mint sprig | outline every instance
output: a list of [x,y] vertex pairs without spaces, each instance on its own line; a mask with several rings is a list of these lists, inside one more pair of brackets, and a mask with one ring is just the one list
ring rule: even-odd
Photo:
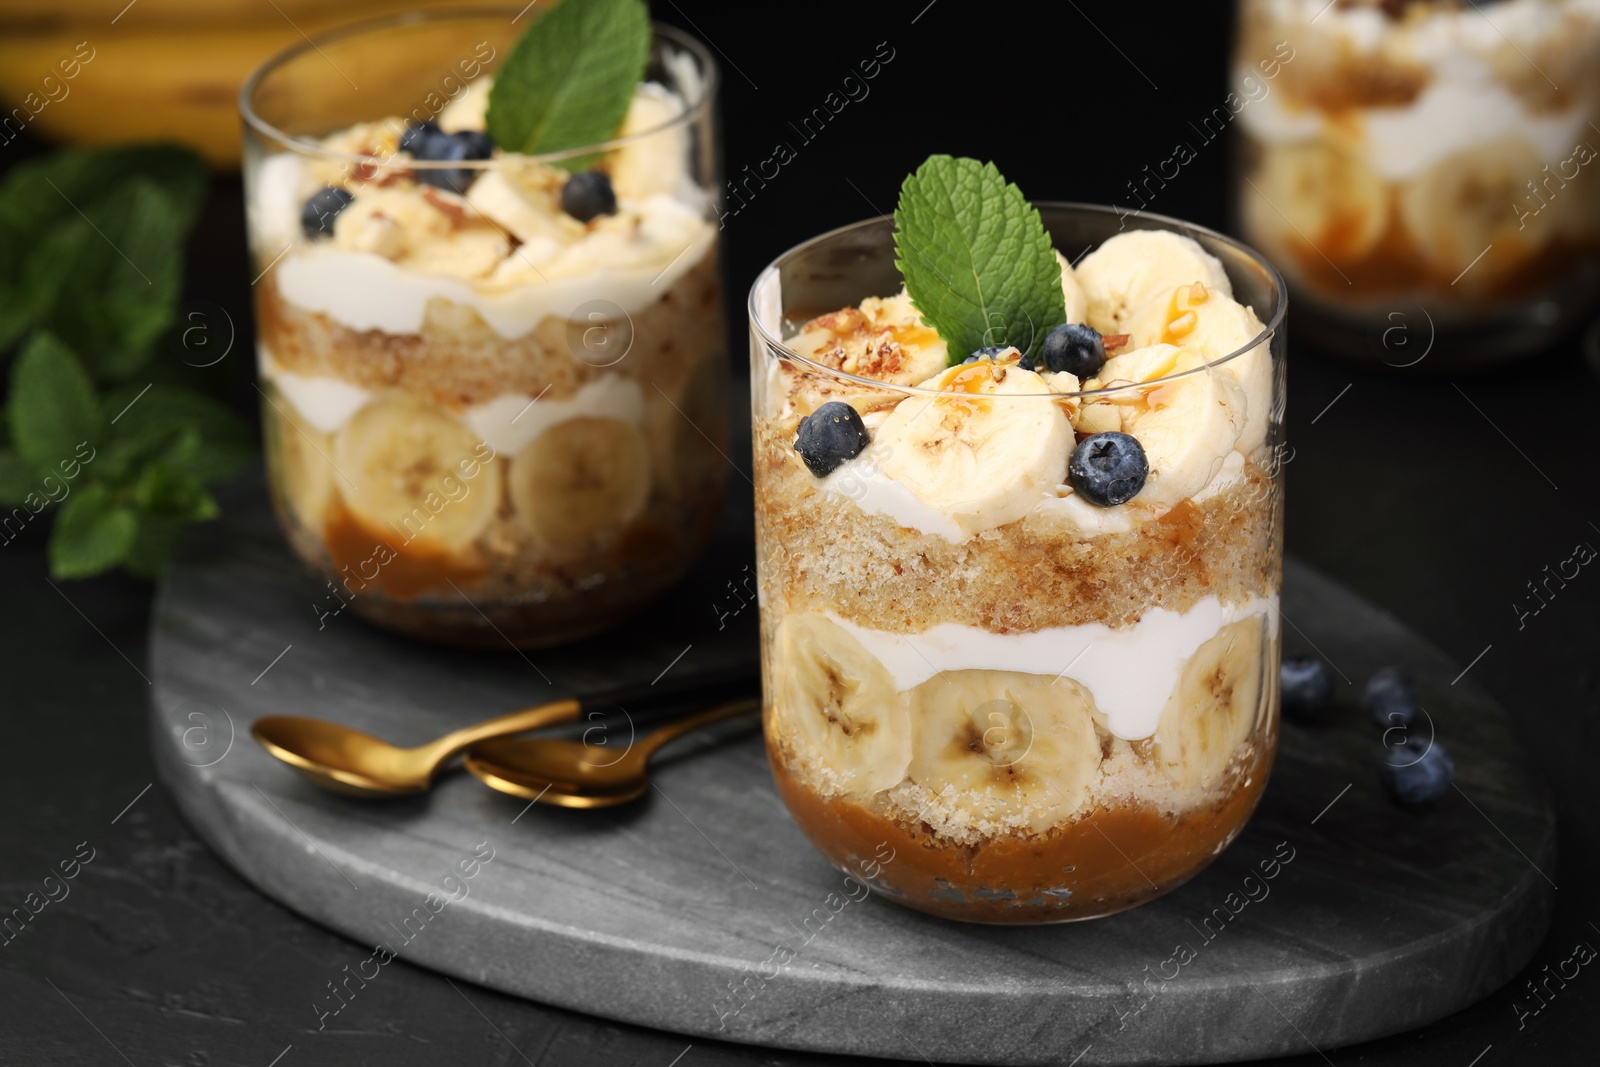
[[0,360],[10,358],[6,402],[0,413],[0,516],[8,519],[2,539],[8,541],[32,523],[51,523],[48,558],[54,578],[82,578],[116,566],[153,578],[184,525],[215,516],[218,509],[207,488],[236,471],[253,453],[250,430],[230,409],[180,382],[197,374],[177,360],[153,360],[160,341],[171,338],[183,276],[183,243],[204,197],[205,171],[194,153],[163,145],[65,151],[20,164],[0,180]]
[[[558,152],[606,141],[617,135],[647,64],[651,33],[649,15],[643,0],[564,0],[534,21],[512,48],[496,74],[489,98],[486,120],[488,133],[503,151],[527,154]],[[579,171],[593,163],[594,155],[568,161],[568,170]]]
[[904,181],[894,217],[896,260],[915,308],[948,345],[950,364],[957,364],[981,346],[1007,344],[1033,356],[1049,331],[1066,320],[1059,262],[1040,216],[1015,185],[1006,182],[992,162],[938,155],[930,157]]

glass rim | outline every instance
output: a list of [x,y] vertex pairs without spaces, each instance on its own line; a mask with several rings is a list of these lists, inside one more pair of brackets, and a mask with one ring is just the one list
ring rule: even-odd
[[[1236,239],[1212,229],[1168,216],[1139,211],[1136,216],[1160,224],[1153,228],[1202,234],[1232,248],[1262,268],[1272,281],[1276,295],[1275,305],[1260,334],[1231,352],[1184,371],[1166,374],[1143,382],[1108,385],[1092,390],[1038,393],[982,394],[984,399],[1015,400],[1076,398],[1126,394],[1132,390],[1144,390],[1212,370],[1269,343],[1284,324],[1288,302],[1286,283],[1276,267],[1256,250]],[[817,373],[870,388],[901,393],[910,396],[947,397],[960,394],[950,390],[904,385],[842,371],[797,353],[763,324],[756,305],[757,293],[782,264],[794,256],[845,233],[892,221],[892,216],[882,215],[837,227],[795,245],[779,255],[758,273],[747,298],[746,310],[753,330],[759,335],[773,359],[792,360]],[[1031,201],[1036,210],[1053,209],[1096,215],[1126,215],[1115,206],[1071,201]]]
[[703,75],[699,99],[685,102],[683,111],[666,122],[646,130],[556,152],[533,154],[510,154],[485,160],[418,160],[334,151],[284,132],[257,114],[250,100],[264,79],[290,61],[314,50],[320,52],[323,45],[383,29],[408,25],[512,15],[522,9],[512,6],[488,6],[476,8],[422,9],[359,20],[318,34],[274,53],[250,74],[241,87],[237,103],[244,123],[259,135],[289,151],[329,161],[379,167],[403,167],[408,170],[463,169],[484,170],[535,163],[549,163],[612,150],[698,121],[708,114],[715,98],[721,71],[704,45],[691,35],[675,27],[652,20],[652,43],[663,40],[693,55]]

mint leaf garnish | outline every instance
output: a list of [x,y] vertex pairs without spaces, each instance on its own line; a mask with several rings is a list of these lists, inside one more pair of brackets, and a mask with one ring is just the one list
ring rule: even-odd
[[[651,33],[648,11],[641,0],[564,0],[529,26],[498,70],[490,93],[486,120],[488,132],[502,151],[528,154],[558,152],[612,139],[620,128],[647,64]],[[592,162],[593,156],[567,161],[568,170],[583,170]]]
[[1049,331],[1066,320],[1060,268],[1039,214],[1014,184],[1007,183],[993,164],[936,154],[904,181],[894,217],[896,260],[915,308],[948,345],[950,364],[958,364],[980,346],[1007,344],[1034,355]]
[[138,528],[138,517],[133,509],[116,501],[112,493],[103,485],[93,484],[73,492],[64,502],[57,517],[48,547],[50,570],[53,577],[63,579],[84,577],[97,573],[121,562],[134,543]]
[[72,459],[78,444],[99,438],[101,415],[91,380],[74,353],[48,333],[39,333],[23,348],[12,367],[9,401],[9,413],[15,447],[22,459],[42,470],[54,470],[60,462]]

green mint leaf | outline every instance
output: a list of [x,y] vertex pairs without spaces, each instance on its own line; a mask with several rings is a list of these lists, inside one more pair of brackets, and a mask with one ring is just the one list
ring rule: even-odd
[[101,412],[90,378],[73,352],[50,334],[40,332],[23,348],[12,367],[8,408],[14,445],[21,458],[39,470],[54,470],[61,462],[73,459],[80,444],[98,439],[101,427]]
[[115,566],[123,560],[134,542],[139,520],[133,509],[116,502],[110,490],[100,484],[88,484],[74,491],[63,503],[51,533],[48,550],[51,575],[59,580],[88,577]]
[[[135,384],[108,391],[104,403],[106,410],[123,412],[111,432],[111,470],[119,470],[118,456],[129,455],[133,469],[155,458],[197,479],[204,485],[223,481],[248,463],[255,455],[254,435],[248,425],[226,406],[205,395],[176,386],[157,383],[146,390]],[[189,447],[185,433],[193,433],[194,447]]]
[[141,367],[173,319],[182,283],[182,234],[179,211],[156,183],[146,178],[135,178],[85,203],[83,217],[75,213],[47,233],[29,258],[30,292],[40,322],[80,352],[99,378],[123,379]]
[[[564,0],[530,24],[497,71],[488,101],[487,131],[503,151],[529,154],[558,152],[608,140],[617,134],[646,67],[652,33],[647,8],[641,0]],[[567,168],[576,172],[592,164],[593,156],[565,161]]]
[[3,450],[0,454],[0,505],[14,506],[23,504],[29,494],[39,491],[41,480],[30,463],[24,460],[15,451]]
[[195,153],[176,146],[155,144],[96,150],[76,149],[62,151],[30,160],[9,170],[0,182],[0,228],[23,234],[37,234],[50,225],[87,209],[88,202],[136,178],[153,182],[171,199],[181,231],[188,232],[204,199],[207,179],[204,165]]
[[915,308],[948,345],[950,364],[958,364],[980,346],[1008,344],[1035,355],[1047,332],[1066,321],[1060,268],[1039,214],[1014,184],[1007,183],[993,164],[936,154],[904,181],[894,217],[896,260]]
[[180,534],[188,523],[184,518],[141,512],[137,518],[138,529],[132,544],[121,562],[125,570],[139,577],[154,580],[159,577],[162,568],[174,547]]

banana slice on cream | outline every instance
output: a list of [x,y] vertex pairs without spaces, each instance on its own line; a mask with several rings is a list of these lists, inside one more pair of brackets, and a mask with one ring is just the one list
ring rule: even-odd
[[950,368],[922,385],[944,393],[939,396],[910,396],[897,405],[875,434],[882,473],[905,486],[921,503],[942,512],[967,533],[978,533],[1024,517],[1063,482],[1074,439],[1070,418],[1059,403],[1031,394],[1051,394],[1046,380],[1011,361],[984,360]]
[[273,401],[263,412],[268,461],[275,469],[274,483],[281,493],[288,508],[299,521],[311,529],[320,531],[336,492],[335,473],[330,461],[334,450],[331,436],[313,427],[301,417],[292,402],[274,389]]
[[1232,297],[1232,286],[1220,262],[1192,239],[1169,231],[1133,230],[1112,236],[1079,262],[1074,274],[1087,299],[1086,322],[1105,335],[1126,333],[1128,322],[1134,311],[1156,294],[1200,281],[1209,289]]
[[1264,669],[1265,616],[1256,615],[1230,624],[1204,643],[1191,655],[1162,713],[1155,737],[1154,753],[1158,766],[1173,783],[1190,789],[1213,786],[1227,770],[1236,753],[1252,735],[1260,712]]
[[[455,551],[471,543],[492,520],[501,502],[501,472],[498,463],[482,462],[484,445],[466,426],[434,406],[414,398],[395,395],[365,405],[334,435],[333,458],[348,509],[372,530],[394,530],[415,541],[446,551]],[[476,473],[471,479],[462,476],[462,463],[476,464]]]
[[1230,376],[1205,366],[1206,360],[1188,349],[1169,344],[1155,344],[1112,357],[1101,370],[1101,378],[1108,387],[1124,383],[1135,386],[1110,398],[1122,411],[1122,430],[1132,434],[1143,448],[1151,470],[1145,486],[1134,499],[1136,503],[1169,508],[1194,495],[1212,480],[1237,442],[1244,424],[1247,402],[1243,389]]
[[905,697],[896,690],[892,676],[860,642],[837,623],[821,615],[793,614],[784,619],[774,642],[776,657],[773,685],[773,715],[781,735],[828,770],[848,792],[872,795],[902,782],[911,758],[912,731]]
[[910,701],[914,740],[909,776],[919,785],[951,801],[976,820],[1025,823],[1038,833],[1056,825],[1084,806],[1103,755],[1094,722],[1092,696],[1071,679],[993,670],[946,671],[911,690]]
[[[1231,354],[1263,335],[1265,328],[1251,309],[1220,293],[1212,292],[1201,282],[1155,296],[1133,315],[1128,325],[1130,344],[1138,348],[1162,343],[1182,346],[1210,362]],[[1244,400],[1244,423],[1236,448],[1250,456],[1265,443],[1268,431],[1272,390],[1272,365],[1268,343],[1264,342],[1216,367],[1216,371],[1230,377],[1242,387]]]

